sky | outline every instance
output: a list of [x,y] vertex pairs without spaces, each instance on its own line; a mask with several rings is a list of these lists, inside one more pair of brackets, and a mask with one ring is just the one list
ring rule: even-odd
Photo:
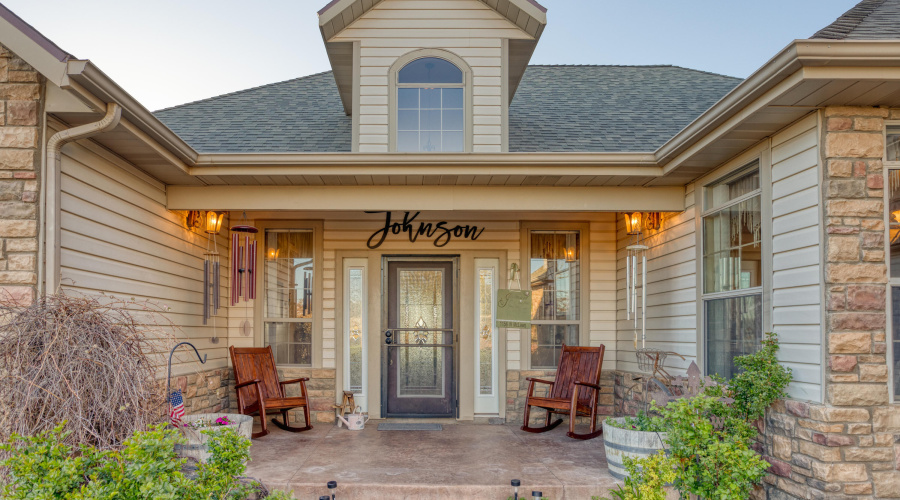
[[[151,111],[239,90],[330,70],[315,14],[328,0],[25,0],[0,0],[3,4],[69,53],[90,60]],[[750,75],[794,39],[807,38],[856,4],[855,0],[621,0],[539,0],[548,10],[548,22],[531,64],[593,64],[632,65],[669,64],[744,78]]]

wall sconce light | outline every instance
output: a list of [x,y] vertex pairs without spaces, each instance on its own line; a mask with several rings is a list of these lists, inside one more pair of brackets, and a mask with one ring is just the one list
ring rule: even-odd
[[267,252],[267,255],[269,260],[273,260],[278,258],[280,251],[274,248],[269,248]]
[[217,234],[220,232],[223,220],[224,220],[225,212],[207,211],[206,218],[206,229],[205,229],[208,234]]
[[650,212],[645,215],[645,221],[644,225],[647,230],[659,230],[661,227],[661,212]]
[[190,230],[201,227],[202,219],[200,211],[192,210],[187,212],[185,220],[185,227]]
[[637,235],[641,234],[642,230],[642,216],[641,212],[634,212],[632,213],[625,213],[626,233],[629,235]]

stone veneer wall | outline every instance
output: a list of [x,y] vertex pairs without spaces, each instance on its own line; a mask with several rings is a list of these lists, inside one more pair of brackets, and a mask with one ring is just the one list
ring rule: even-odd
[[172,381],[173,388],[181,389],[183,393],[186,414],[207,413],[216,413],[230,410],[234,408],[232,402],[235,398],[233,386],[232,371],[229,367],[200,372],[196,374],[175,377]]
[[811,404],[790,400],[776,406],[769,412],[765,424],[766,451],[773,465],[772,474],[767,480],[770,499],[817,498],[900,498],[900,405],[890,405],[886,349],[887,321],[886,286],[887,272],[884,235],[883,131],[885,118],[900,119],[900,112],[868,107],[834,107],[824,109],[825,120],[822,135],[823,193],[825,230],[825,347],[828,361],[825,373],[826,404]]
[[43,78],[30,66],[0,44],[0,300],[11,299],[28,305],[36,296],[38,243],[37,239],[38,173],[40,169],[40,118],[43,114]]
[[[525,378],[532,377],[548,380],[554,380],[556,372],[555,370],[507,370],[507,387],[506,414],[505,419],[507,423],[519,425],[523,422],[524,414],[524,404],[527,397],[529,383]],[[598,423],[606,416],[613,415],[613,393],[614,377],[611,372],[603,371],[600,384],[602,388],[599,398]],[[539,409],[534,409],[531,414],[531,423],[535,425],[543,425],[546,417],[544,411]],[[543,384],[536,384],[535,394],[545,394],[547,386]],[[587,418],[581,418],[580,423],[587,423]]]
[[[191,414],[200,413],[237,412],[237,401],[234,387],[233,372],[231,367],[205,371],[195,374],[176,377],[172,382],[173,387],[182,389],[184,396],[186,413]],[[278,368],[280,381],[306,377],[310,379],[306,384],[309,397],[312,423],[334,423],[333,405],[335,400],[335,369],[294,368]],[[302,425],[304,419],[302,409],[289,411],[289,418],[291,422]],[[301,395],[299,383],[286,386],[288,397]],[[278,414],[270,414],[270,420]]]
[[[287,380],[305,377],[311,379],[306,384],[310,403],[311,423],[335,423],[335,413],[332,406],[335,402],[336,369],[298,368],[278,368],[280,380]],[[304,420],[302,408],[289,412],[290,421],[301,425]],[[286,386],[287,396],[300,396],[300,387],[298,383]]]

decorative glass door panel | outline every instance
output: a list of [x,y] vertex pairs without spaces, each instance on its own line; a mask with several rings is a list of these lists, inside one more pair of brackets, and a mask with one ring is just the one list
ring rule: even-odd
[[386,416],[455,416],[455,401],[453,367],[454,328],[453,323],[453,261],[388,261],[387,328],[384,333],[386,386]]

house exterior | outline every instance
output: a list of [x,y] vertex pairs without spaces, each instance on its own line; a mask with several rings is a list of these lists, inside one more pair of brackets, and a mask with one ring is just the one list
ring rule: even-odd
[[[120,295],[164,302],[184,338],[209,357],[208,364],[175,366],[190,411],[217,410],[235,403],[227,346],[272,346],[285,377],[308,376],[314,424],[333,422],[332,406],[347,389],[373,418],[436,417],[481,421],[521,422],[527,376],[552,375],[562,344],[606,345],[601,405],[608,416],[635,409],[638,345],[670,351],[665,369],[682,373],[692,360],[706,373],[730,374],[734,356],[753,351],[766,331],[779,333],[782,363],[793,370],[790,399],[772,409],[764,424],[764,454],[773,465],[766,486],[768,498],[900,498],[900,263],[900,147],[900,0],[865,0],[811,38],[792,42],[746,80],[670,66],[528,66],[548,19],[546,10],[533,0],[333,0],[319,12],[320,28],[333,71],[238,92],[151,113],[95,66],[66,52],[0,5],[0,283],[5,295],[26,302],[59,290]],[[204,261],[219,259],[220,308],[205,321]],[[212,235],[190,222],[211,212],[225,214],[221,232]],[[507,302],[516,290],[532,291],[524,324]],[[257,244],[256,261],[235,267],[231,252]],[[630,244],[645,245],[646,267],[627,265]],[[248,287],[251,267],[255,296],[231,301],[238,279]],[[640,235],[627,234],[626,219],[638,213],[643,226]],[[228,230],[235,226],[254,226],[258,233]]]

